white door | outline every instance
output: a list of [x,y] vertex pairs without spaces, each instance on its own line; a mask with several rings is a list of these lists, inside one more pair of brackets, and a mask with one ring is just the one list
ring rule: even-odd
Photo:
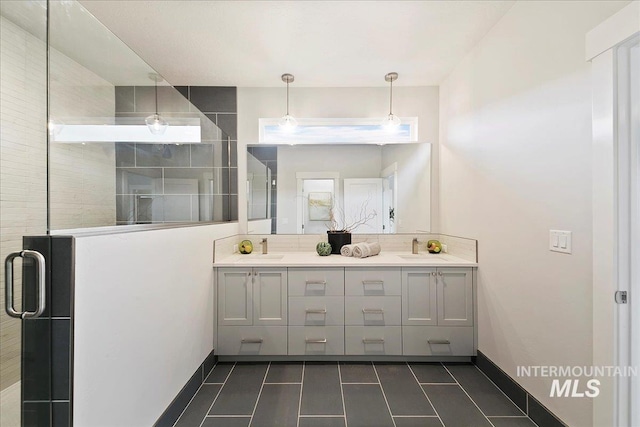
[[346,224],[360,224],[352,233],[364,234],[383,233],[383,189],[382,178],[359,178],[357,179],[344,179],[344,214]]

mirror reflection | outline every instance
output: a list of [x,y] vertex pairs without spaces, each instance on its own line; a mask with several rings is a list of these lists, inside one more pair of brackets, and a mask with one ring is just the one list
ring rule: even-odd
[[431,145],[427,143],[409,143],[384,145],[367,144],[349,145],[285,145],[271,146],[260,144],[247,146],[247,207],[249,222],[248,233],[263,234],[314,234],[323,233],[330,229],[349,229],[353,233],[391,233],[428,232],[430,228],[430,169]]

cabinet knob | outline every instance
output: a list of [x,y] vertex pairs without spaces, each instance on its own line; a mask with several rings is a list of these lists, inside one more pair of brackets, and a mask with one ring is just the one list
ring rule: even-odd
[[442,276],[442,271],[438,271],[438,275],[441,276]]
[[431,273],[433,275],[431,276],[436,276],[436,272],[435,271]]

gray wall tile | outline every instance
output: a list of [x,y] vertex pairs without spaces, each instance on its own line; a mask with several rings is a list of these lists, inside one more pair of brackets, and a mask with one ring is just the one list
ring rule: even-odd
[[192,104],[203,112],[207,113],[216,112],[221,112],[236,113],[237,109],[237,91],[236,87],[218,87],[196,86],[190,86],[190,100]]

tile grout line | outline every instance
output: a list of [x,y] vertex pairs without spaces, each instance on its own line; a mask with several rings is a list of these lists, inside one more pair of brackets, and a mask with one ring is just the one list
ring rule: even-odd
[[460,388],[476,407],[489,423],[492,427],[496,427],[495,426],[487,416],[479,407],[477,404],[458,381],[455,377],[448,369],[444,364],[445,363],[441,363],[444,368],[454,379]]
[[391,418],[394,427],[397,427],[394,419],[393,414],[388,403],[388,401],[382,384],[376,368],[375,363],[371,362],[375,373],[378,380],[379,386],[381,391]]
[[[480,369],[476,366],[478,365],[473,365],[476,369],[494,385],[510,402],[514,404],[514,406],[526,416],[528,417],[528,399],[524,399],[526,400],[527,409],[527,412],[525,413],[499,386]],[[525,390],[525,398],[527,392]]]
[[341,373],[340,364],[340,362],[337,362],[337,366],[338,370],[339,378],[341,392],[341,396],[343,409],[343,416],[345,424],[345,427],[348,427],[347,415],[346,410],[346,405],[344,396],[344,392]]
[[[202,382],[194,394],[189,401],[172,426],[175,427],[188,408],[202,388],[205,384],[204,379],[205,381],[206,377],[202,379]],[[217,363],[215,363],[211,370],[210,369],[209,373],[214,370],[216,365],[217,367]]]
[[249,423],[249,427],[250,427],[254,417],[264,386],[271,364],[271,362],[269,362],[266,370],[264,375],[260,390],[257,397]]
[[305,366],[306,362],[302,362],[302,375],[300,385],[300,392],[298,406],[298,414],[296,422],[296,427],[299,427],[301,414],[301,407],[303,388],[304,384]]
[[[407,361],[406,363],[407,365],[414,378],[418,384],[421,390],[429,403],[433,409],[442,426],[444,426],[444,423],[441,418],[437,410],[431,401],[429,397],[419,381],[418,380],[411,366]],[[451,384],[453,383],[449,383],[447,384]]]
[[[226,377],[222,386],[218,392],[213,400],[213,401],[206,412],[204,417],[199,426],[200,427],[203,425],[209,413],[212,409],[217,399],[221,393],[227,381],[236,367],[235,361],[232,367]],[[217,362],[216,365],[217,367]]]

